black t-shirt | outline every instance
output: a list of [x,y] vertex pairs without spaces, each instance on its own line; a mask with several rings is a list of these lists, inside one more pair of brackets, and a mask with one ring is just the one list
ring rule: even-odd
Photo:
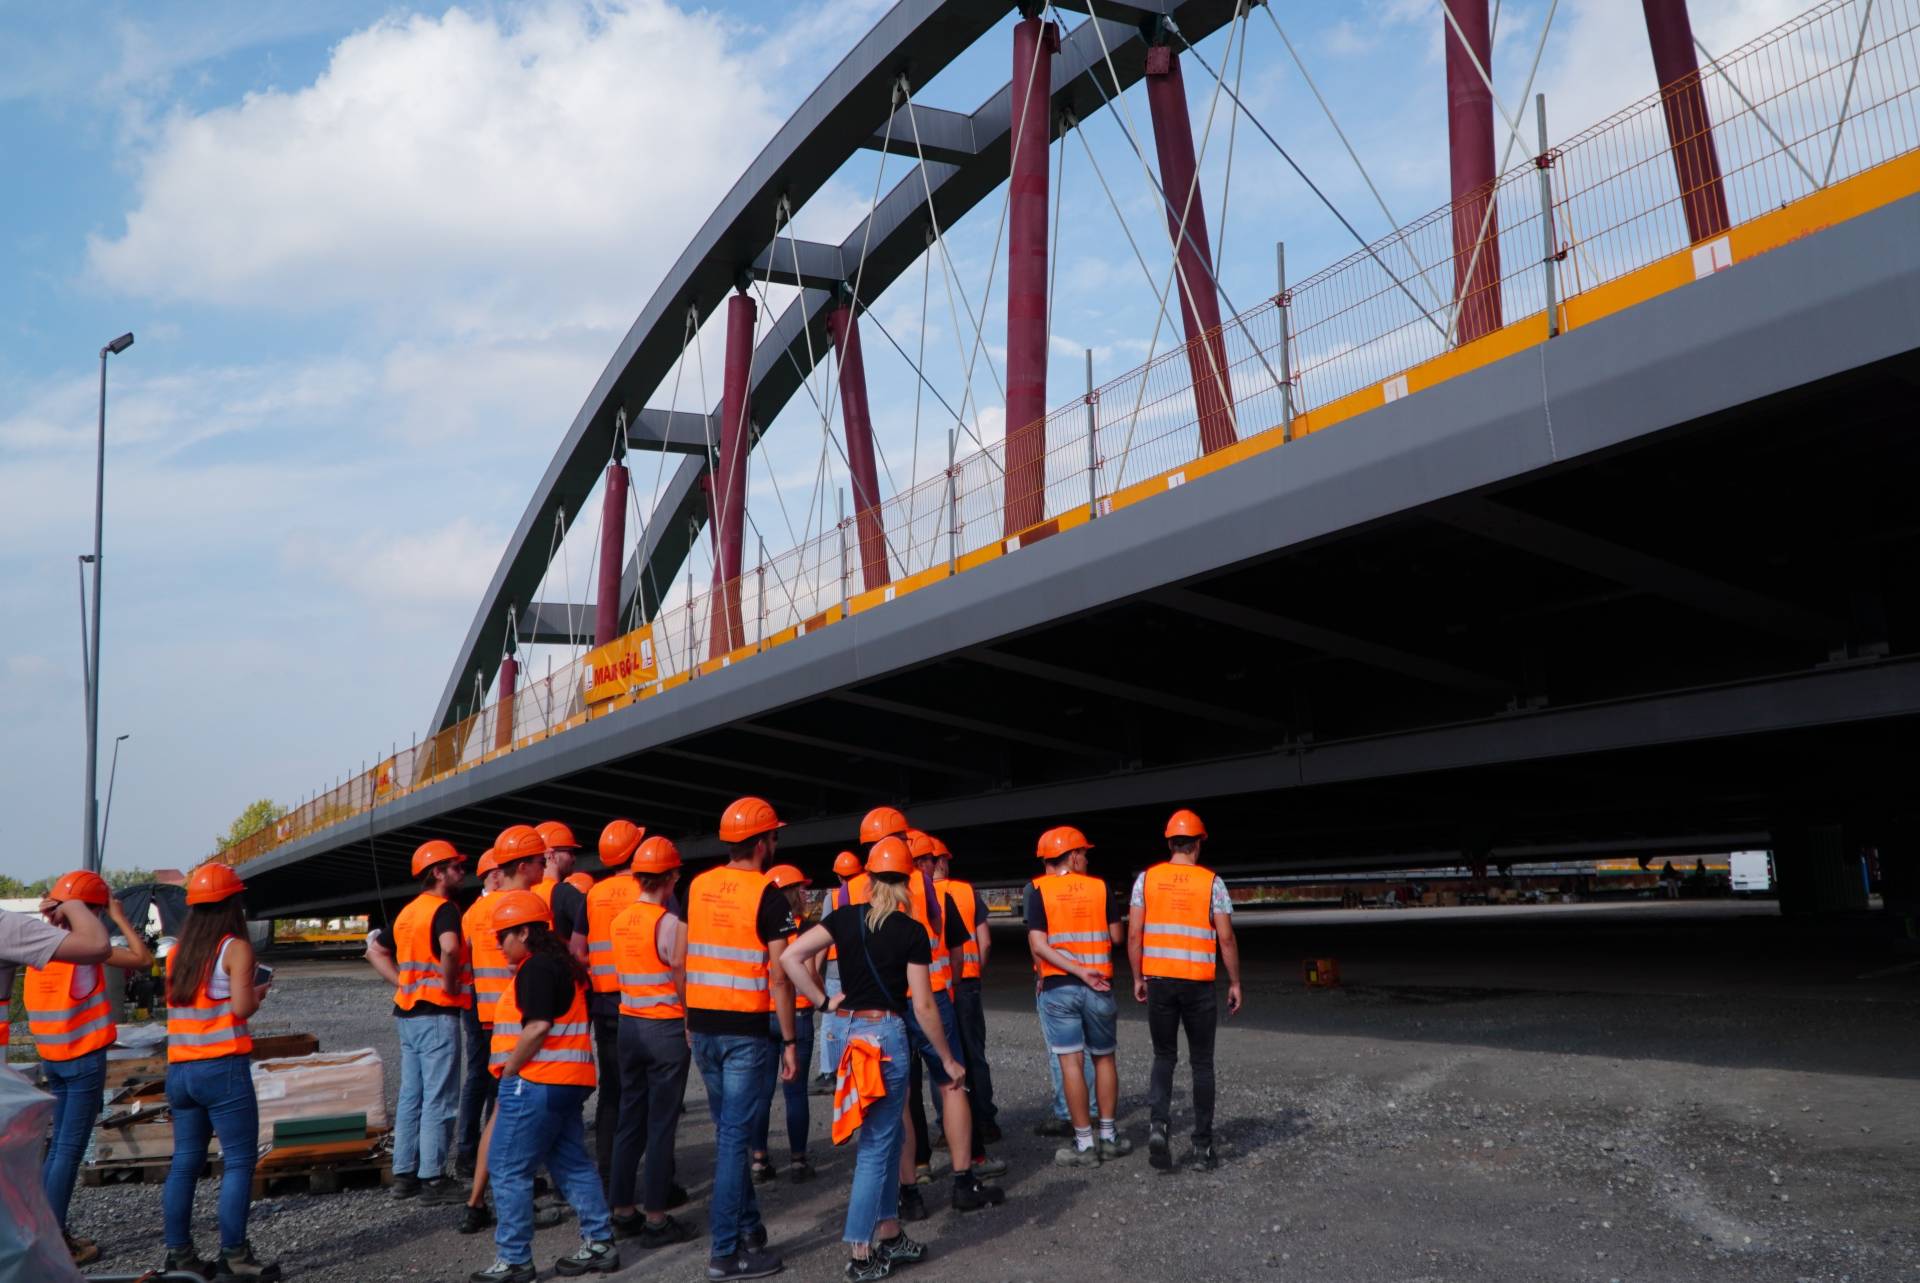
[[[1025,893],[1023,917],[1028,930],[1045,933],[1048,929],[1045,905],[1037,886],[1030,884]],[[1115,884],[1108,883],[1106,919],[1109,924],[1126,922],[1129,915],[1126,894],[1115,891]],[[1072,975],[1044,976],[1040,986],[1043,991],[1084,983],[1077,977]]]
[[519,1008],[523,1025],[535,1021],[557,1021],[563,1018],[571,1007],[576,986],[573,970],[567,961],[550,953],[536,953],[529,956],[517,970],[514,977],[515,1001]]
[[845,906],[829,913],[820,923],[830,932],[838,949],[841,983],[845,996],[840,1009],[847,1011],[881,1009],[904,1013],[907,1009],[908,991],[906,969],[909,963],[931,966],[931,946],[926,932],[910,914],[903,912],[890,913],[878,931],[863,932],[867,904]]
[[554,920],[554,934],[564,942],[577,932],[584,934],[587,929],[587,917],[584,893],[563,880],[555,884],[551,897],[551,908]]
[[[690,1005],[687,1010],[687,1027],[690,1032],[721,1035],[764,1036],[769,1029],[769,1013],[741,1012],[699,1008]],[[769,882],[764,889],[756,920],[756,933],[762,942],[785,941],[799,929],[784,891]]]
[[[944,898],[943,914],[944,924],[944,942],[950,950],[956,952],[973,938],[950,892]],[[958,973],[956,968],[955,977]]]
[[[462,911],[458,905],[449,900],[436,909],[431,926],[436,961],[441,957],[439,942],[444,934],[450,933],[458,937],[462,935]],[[393,1009],[395,1017],[405,1018],[446,1013],[449,1009],[432,1003],[417,1003],[410,1009],[403,1009],[396,1004]],[[377,928],[374,934],[389,952],[398,953],[390,928]]]

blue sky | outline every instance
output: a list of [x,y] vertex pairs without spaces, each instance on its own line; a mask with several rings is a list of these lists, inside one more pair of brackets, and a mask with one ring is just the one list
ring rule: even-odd
[[[17,626],[0,654],[0,709],[8,724],[0,793],[17,835],[0,854],[0,872],[37,877],[78,863],[83,742],[74,556],[89,543],[96,350],[125,329],[139,341],[112,366],[102,736],[129,733],[114,802],[109,864],[190,865],[252,797],[294,801],[423,729],[485,582],[556,443],[664,268],[787,113],[885,9],[877,0],[392,5],[348,2],[319,6],[163,3],[0,8],[0,499],[0,586]],[[1400,222],[1445,201],[1441,13],[1432,0],[1275,1],[1274,9]],[[1053,402],[1070,399],[1088,346],[1108,378],[1144,358],[1157,309],[1107,200],[1072,142],[1061,204]],[[1296,277],[1349,253],[1353,244],[1243,120],[1235,134],[1221,283],[1242,308],[1271,291],[1273,240],[1286,238]],[[1638,6],[1630,0],[1560,0],[1538,75],[1561,136],[1654,89]],[[1247,34],[1241,96],[1368,236],[1388,227],[1262,11]],[[768,434],[749,503],[774,548],[786,541],[772,487],[802,529],[821,444],[819,417],[801,396]],[[1153,269],[1165,271],[1165,232],[1120,121],[1103,114],[1083,131]],[[909,370],[871,331],[865,338],[880,442],[905,484],[913,392]],[[922,103],[970,110],[1007,78],[1005,23],[917,96]],[[796,217],[801,236],[837,240],[866,210],[879,157],[859,156]],[[1789,0],[1694,0],[1694,25],[1711,48],[1730,48],[1798,10]],[[1517,103],[1551,0],[1503,3],[1493,78]],[[998,195],[951,232],[950,251],[972,300],[989,290]],[[919,269],[872,305],[903,345],[919,341]],[[581,522],[549,581],[588,598],[591,522]],[[1217,135],[1202,167],[1208,203],[1218,215],[1228,149]],[[1196,124],[1214,101],[1214,81],[1190,62],[1185,73]],[[929,353],[957,347],[935,292],[926,337]],[[928,376],[958,402],[959,360],[928,358]],[[984,349],[997,362],[1004,307],[991,304]],[[701,339],[716,400],[719,350],[712,325]],[[635,458],[635,486],[650,489],[652,459]],[[1146,129],[1144,93],[1134,90],[1130,119]],[[1201,46],[1218,67],[1225,33]],[[920,438],[924,475],[938,432]],[[894,157],[885,184],[909,174]]]

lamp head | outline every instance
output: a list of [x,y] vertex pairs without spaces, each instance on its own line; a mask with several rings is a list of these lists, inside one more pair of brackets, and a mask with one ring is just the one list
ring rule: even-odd
[[119,354],[134,344],[134,336],[132,332],[123,334],[110,342],[102,349],[102,355]]

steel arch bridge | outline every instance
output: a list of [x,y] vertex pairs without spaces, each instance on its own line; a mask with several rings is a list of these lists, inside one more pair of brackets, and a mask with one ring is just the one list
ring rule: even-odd
[[[1256,0],[1071,0],[1036,11],[983,0],[900,0],[826,78],[755,159],[662,280],[568,428],[490,582],[435,710],[431,734],[233,851],[263,903],[281,910],[365,903],[368,879],[431,835],[479,848],[506,822],[555,815],[581,825],[629,810],[704,847],[708,813],[755,781],[797,820],[795,846],[831,850],[869,802],[892,800],[1018,872],[1024,831],[1040,816],[1104,814],[1134,822],[1170,801],[1207,799],[1209,822],[1263,868],[1776,844],[1829,873],[1849,843],[1920,846],[1901,776],[1920,709],[1920,542],[1883,493],[1920,449],[1893,407],[1920,369],[1920,0],[1831,0],[1717,58],[1692,37],[1683,0],[1645,2],[1659,90],[1590,128],[1496,166],[1496,124],[1487,0],[1435,0],[1446,43],[1451,189],[1447,205],[1225,317],[1179,67],[1198,62],[1241,105],[1197,45],[1252,22]],[[1066,407],[1046,401],[1047,151],[1144,80],[1159,176],[1139,157],[1164,215],[1181,332],[1170,351]],[[859,351],[862,311],[1007,184],[1007,436],[907,493],[879,493]],[[770,587],[742,562],[746,458],[828,354],[837,361],[854,512],[783,564],[801,586],[769,628]],[[796,239],[793,216],[863,150],[916,162],[837,245]],[[928,106],[912,96],[1014,14],[1012,76],[970,114]],[[599,577],[592,607],[537,600],[554,542],[602,486]],[[726,375],[719,403],[690,413],[657,397],[704,321],[725,311]],[[519,683],[518,646],[568,640],[586,612],[597,649],[535,700]],[[658,450],[674,464],[627,552],[628,451]],[[704,526],[714,536],[711,590],[668,601]],[[761,326],[750,295],[769,284],[798,292]],[[1797,452],[1813,405],[1833,448]],[[1749,501],[1795,517],[1748,531]],[[1185,641],[1194,662],[1168,665],[1157,652]],[[1284,808],[1289,846],[1276,850],[1271,816]],[[1114,639],[1091,657],[1076,633]]]

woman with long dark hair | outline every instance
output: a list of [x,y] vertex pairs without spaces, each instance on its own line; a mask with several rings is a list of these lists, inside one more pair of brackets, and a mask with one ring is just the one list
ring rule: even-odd
[[[188,919],[167,961],[168,1056],[167,1093],[174,1129],[174,1154],[162,1195],[167,1269],[203,1276],[276,1282],[282,1275],[278,1264],[257,1261],[246,1236],[251,1187],[258,1146],[258,1109],[249,1067],[252,1041],[247,1024],[269,987],[255,984],[255,961],[241,895],[245,883],[226,865],[207,864],[194,871],[187,884]],[[214,1134],[221,1141],[223,1172],[218,1208],[220,1251],[215,1260],[200,1259],[194,1244],[191,1219],[194,1189]]]

